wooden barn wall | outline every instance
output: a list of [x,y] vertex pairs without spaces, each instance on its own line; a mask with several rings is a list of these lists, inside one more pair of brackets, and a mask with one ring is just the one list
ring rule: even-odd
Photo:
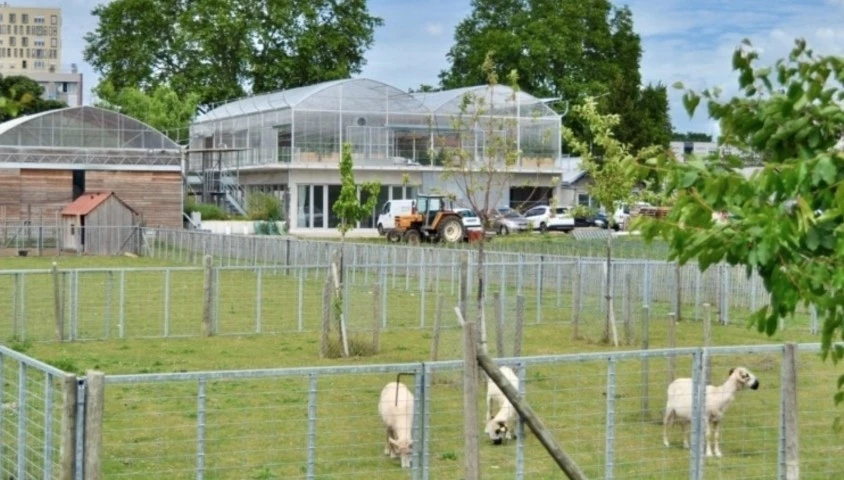
[[20,169],[4,169],[0,168],[0,222],[17,223],[20,217]]
[[59,211],[72,201],[72,172],[68,170],[50,170],[20,169],[20,175],[19,216],[20,220],[29,220],[34,224],[47,223],[51,224],[57,222]]
[[86,176],[86,190],[90,192],[101,191],[113,191],[117,196],[141,215],[147,227],[182,228],[182,187],[181,174],[177,172],[104,171],[87,171]]
[[101,255],[114,255],[124,251],[134,251],[133,237],[134,213],[115,197],[111,196],[85,217],[85,241],[84,252]]

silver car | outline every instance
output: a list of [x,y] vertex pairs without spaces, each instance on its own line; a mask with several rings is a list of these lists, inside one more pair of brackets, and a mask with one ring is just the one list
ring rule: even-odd
[[504,235],[514,232],[524,232],[529,230],[529,221],[520,213],[516,210],[509,207],[499,207],[488,212],[487,216],[489,220],[491,228],[499,234]]

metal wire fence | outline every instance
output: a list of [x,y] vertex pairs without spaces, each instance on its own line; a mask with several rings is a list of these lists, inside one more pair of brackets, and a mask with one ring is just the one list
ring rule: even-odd
[[[102,422],[101,470],[105,478],[460,478],[463,458],[464,418],[461,361],[420,363],[127,375],[107,375]],[[782,478],[786,463],[786,439],[798,443],[801,478],[839,478],[844,471],[840,461],[840,434],[832,430],[833,418],[841,413],[832,403],[836,376],[835,367],[818,359],[819,344],[798,345],[797,407],[786,401],[789,383],[783,365],[784,346],[772,345],[617,352],[511,358],[498,360],[514,368],[520,380],[519,390],[563,447],[589,478]],[[721,422],[720,446],[724,457],[704,457],[705,428],[690,426],[690,449],[682,448],[682,432],[677,426],[668,430],[670,449],[662,445],[662,423],[667,384],[675,377],[688,377],[703,386],[708,358],[714,385],[724,384],[732,367],[743,366],[761,381],[758,390],[739,390]],[[534,435],[518,423],[516,439],[497,446],[484,436],[480,443],[481,478],[552,478],[560,474]],[[386,431],[378,413],[379,391],[398,378],[413,393],[412,467],[409,473],[384,454]],[[26,423],[26,432],[4,430],[4,475],[19,478],[56,478],[57,466],[41,461],[44,455],[55,459],[56,443],[49,452],[39,440],[43,422]],[[796,438],[787,438],[784,414],[795,409],[799,427]],[[707,397],[692,395],[692,412],[701,412]],[[47,407],[35,401],[25,411],[30,419]],[[484,412],[484,388],[478,390],[478,410]],[[15,455],[15,445],[28,444],[25,455]],[[0,357],[8,363],[13,352],[2,348]],[[89,451],[76,454],[88,459]]]
[[67,446],[62,444],[63,433],[70,427],[64,422],[63,410],[64,372],[0,345],[0,474],[2,478],[31,479],[62,479],[62,451]]

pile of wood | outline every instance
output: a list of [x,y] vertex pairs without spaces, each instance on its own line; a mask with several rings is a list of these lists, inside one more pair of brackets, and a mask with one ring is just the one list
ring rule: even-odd
[[641,207],[637,213],[638,215],[659,218],[663,218],[667,216],[670,210],[670,207]]

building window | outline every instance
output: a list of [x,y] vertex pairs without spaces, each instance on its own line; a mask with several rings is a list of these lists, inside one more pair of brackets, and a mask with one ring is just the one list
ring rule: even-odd
[[51,38],[51,48],[57,48],[57,39],[58,38],[55,37]]
[[34,61],[33,66],[35,70],[44,70],[45,68],[45,63],[42,61]]
[[45,42],[44,39],[35,39],[33,42],[33,46],[36,47],[43,47],[45,46]]
[[23,14],[22,13],[21,18],[23,24],[28,24],[29,22],[29,15],[27,14]]
[[16,45],[16,37],[9,37],[9,45],[13,47],[17,46]]
[[16,22],[16,14],[14,13],[10,13],[9,15],[9,19],[8,19],[10,24],[15,24]]
[[51,25],[57,25],[57,15],[51,15]]
[[22,69],[27,69],[27,60],[22,60]]
[[24,47],[28,47],[28,37],[22,37],[21,40],[21,46]]
[[44,24],[45,22],[45,17],[43,16],[34,16],[33,19],[33,23],[38,24]]

